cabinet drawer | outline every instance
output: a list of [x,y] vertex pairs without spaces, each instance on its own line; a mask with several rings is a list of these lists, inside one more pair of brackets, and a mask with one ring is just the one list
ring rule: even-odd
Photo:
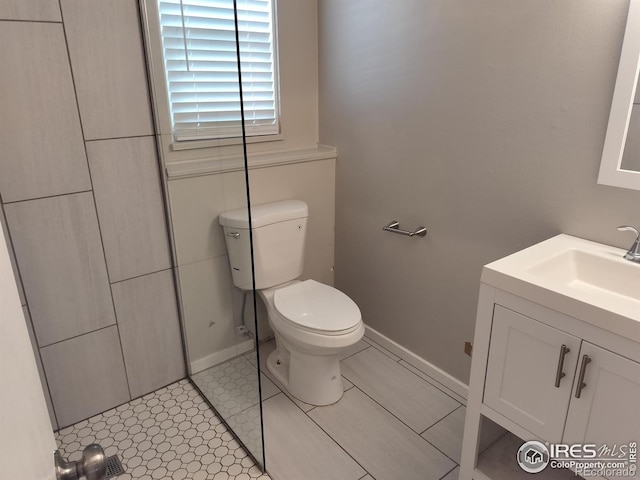
[[[581,341],[580,339],[530,318],[495,304],[484,394],[484,403],[536,435],[550,442],[561,442]],[[563,345],[565,352],[562,356]]]

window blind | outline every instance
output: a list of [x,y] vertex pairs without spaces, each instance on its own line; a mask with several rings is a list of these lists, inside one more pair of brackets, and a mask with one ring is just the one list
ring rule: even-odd
[[[201,139],[238,137],[242,135],[233,0],[158,0],[166,78],[175,141]],[[237,0],[238,26],[246,135],[266,135],[279,133],[278,123],[272,9],[271,0]]]

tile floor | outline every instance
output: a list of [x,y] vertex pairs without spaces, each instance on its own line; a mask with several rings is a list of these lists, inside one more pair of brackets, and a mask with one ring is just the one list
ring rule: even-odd
[[[192,380],[204,395],[215,407],[219,415],[226,420],[229,425],[255,458],[262,462],[263,456],[261,423],[259,405],[258,371],[255,366],[255,350],[194,374]],[[273,390],[281,391],[261,374],[263,392],[261,398],[267,398],[272,395]]]
[[343,398],[336,404],[324,407],[314,407],[289,396],[266,368],[266,359],[275,347],[274,341],[262,345],[260,353],[261,371],[268,381],[263,383],[263,398],[266,390],[272,394],[263,399],[266,465],[271,477],[278,480],[372,480],[457,480],[458,476],[465,408],[460,397],[445,388],[436,388],[437,382],[366,337],[344,353],[341,363],[345,392]]
[[125,474],[118,476],[118,480],[184,479],[247,480],[252,479],[269,480],[268,476],[264,475],[200,396],[196,389],[185,379],[113,409],[61,430],[55,436],[62,455],[69,460],[79,461],[83,448],[91,443],[99,443],[105,450],[107,456],[118,455],[125,469]]
[[[56,435],[64,456],[76,461],[85,445],[95,441],[102,444],[108,456],[118,453],[127,472],[118,479],[186,478],[207,479],[348,480],[457,480],[465,410],[463,399],[366,337],[343,355],[342,366],[345,396],[336,404],[325,407],[315,407],[290,397],[265,368],[266,357],[275,347],[273,341],[262,345],[260,355],[267,469],[271,477],[261,472],[191,385],[184,380],[63,430]],[[256,393],[243,397],[242,392],[247,388],[238,374],[255,361],[255,354],[229,361],[220,369],[202,374],[198,386],[204,393],[213,392],[225,399],[223,406],[227,421],[253,452],[260,448],[259,407]]]

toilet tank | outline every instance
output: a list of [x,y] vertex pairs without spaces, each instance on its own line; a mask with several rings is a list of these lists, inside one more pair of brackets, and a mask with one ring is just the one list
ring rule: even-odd
[[[305,202],[298,200],[288,200],[253,206],[251,210],[251,219],[253,230],[253,246],[256,289],[269,288],[298,278],[303,271],[308,207]],[[242,208],[222,213],[219,217],[219,223],[223,226],[234,286],[247,290],[252,289],[251,263],[248,209]]]

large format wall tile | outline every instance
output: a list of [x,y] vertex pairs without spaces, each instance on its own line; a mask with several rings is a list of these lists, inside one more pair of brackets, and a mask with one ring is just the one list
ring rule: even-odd
[[125,369],[116,326],[107,328],[52,345],[41,349],[42,359],[49,384],[58,422],[61,428],[67,426],[130,400]]
[[19,22],[2,22],[0,29],[0,45],[16,45],[20,48],[1,48],[0,53],[0,63],[2,67],[0,78],[0,89],[3,93],[0,129],[0,189],[4,203],[14,201],[87,190],[91,188],[82,135],[62,25],[58,24]]
[[4,215],[4,211],[0,210],[0,225],[2,228],[6,241],[10,259],[15,279],[18,289],[20,299],[22,306],[26,305],[26,301],[23,287],[16,261],[13,247],[7,227],[6,222]]
[[231,297],[232,282],[227,255],[220,257],[180,266],[179,273],[185,326],[190,362],[198,361],[219,351],[234,346],[238,339],[234,327],[234,318]]
[[62,9],[84,132],[86,140],[149,135],[153,132],[137,4],[136,0],[61,0]]
[[87,150],[93,182],[96,203],[109,273],[111,283],[169,268],[171,264],[159,174],[153,136],[132,138],[87,142]]
[[114,324],[115,318],[96,214],[91,192],[14,203],[5,206],[7,220],[14,242],[15,250],[38,342],[40,347]]
[[47,407],[53,430],[57,430],[58,426],[54,411],[46,377],[43,367],[39,349],[36,340],[28,308],[23,306],[24,317],[31,342],[37,366]]
[[[219,214],[225,211],[225,193],[223,189],[223,175],[207,175],[197,177],[173,180],[169,181],[168,185],[178,264],[182,265],[215,257],[226,254],[226,247],[223,229],[219,224]],[[237,207],[246,206],[246,201]]]
[[112,288],[122,346],[131,394],[134,398],[143,395],[184,377],[185,368],[172,270],[163,271],[114,284]]
[[0,4],[0,19],[15,20],[40,21],[45,21],[60,22],[61,18],[58,0],[3,0]]
[[[309,217],[307,225],[307,240],[305,262],[302,278],[311,278],[333,286],[335,203],[335,160],[331,159],[249,170],[251,201],[252,206],[280,200],[297,199],[305,201],[309,207]],[[233,174],[225,174],[225,196],[232,190],[230,178]],[[239,177],[235,175],[237,188],[242,195],[244,189],[238,183]]]

